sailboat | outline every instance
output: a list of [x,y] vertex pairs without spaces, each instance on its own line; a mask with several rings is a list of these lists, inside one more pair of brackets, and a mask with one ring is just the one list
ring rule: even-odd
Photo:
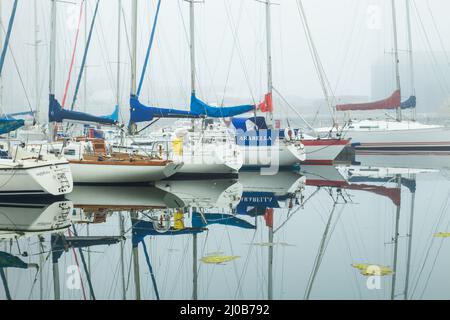
[[[38,154],[38,155],[28,153],[22,145],[11,146],[11,143],[7,137],[6,142],[2,142],[2,150],[0,156],[0,195],[8,196],[15,195],[26,195],[37,194],[57,196],[72,192],[73,186],[72,177],[68,162],[65,159],[51,155]],[[8,50],[9,42],[18,5],[17,0],[14,3],[8,26],[6,37],[4,42],[0,59],[0,79],[2,76],[2,72],[6,56]],[[23,120],[9,119],[0,119],[0,134],[7,134],[20,128],[25,124]]]
[[[394,44],[394,59],[396,79],[396,88],[393,94],[386,99],[369,103],[347,104],[336,105],[336,111],[350,111],[359,110],[363,111],[372,110],[396,110],[396,119],[389,118],[384,120],[349,120],[342,129],[343,135],[347,136],[352,138],[352,143],[356,149],[366,152],[389,152],[399,154],[411,152],[425,152],[447,153],[450,149],[450,128],[438,125],[423,124],[415,120],[416,97],[415,95],[414,72],[413,51],[410,16],[410,2],[406,1],[407,21],[409,53],[409,60],[411,72],[411,80],[412,95],[404,102],[401,101],[401,88],[399,66],[399,54],[397,38],[397,24],[395,0],[391,0],[393,26]],[[401,112],[407,109],[412,109],[413,116],[412,120],[405,120]],[[329,131],[329,128],[320,128],[315,131],[324,133]]]
[[[126,153],[114,152],[103,139],[80,138],[74,141],[46,145],[46,153],[62,152],[69,160],[75,183],[98,184],[146,183],[165,178],[174,174],[182,166],[172,161],[162,159],[155,155],[137,155]],[[112,117],[99,117],[81,112],[63,109],[55,97],[55,80],[56,62],[55,58],[56,50],[56,1],[52,1],[52,13],[50,59],[50,80],[49,113],[50,133],[54,135],[54,124],[66,121],[114,125],[117,121]],[[92,34],[95,19],[98,8],[99,2],[97,1],[90,32]],[[86,61],[87,50],[85,50],[83,61]]]
[[[254,105],[246,105],[230,107],[214,107],[208,105],[196,97],[196,90],[194,22],[194,1],[190,1],[190,47],[191,69],[191,98],[189,111],[176,109],[146,106],[141,103],[139,99],[157,24],[158,17],[162,1],[158,1],[157,7],[144,65],[138,88],[134,82],[130,99],[130,128],[133,133],[137,133],[137,124],[144,122],[153,122],[161,118],[170,118],[179,119],[188,118],[192,120],[187,122],[180,119],[167,128],[127,139],[125,145],[129,147],[139,147],[145,150],[160,150],[160,152],[170,154],[173,160],[183,162],[183,166],[176,175],[191,175],[197,178],[201,175],[209,175],[234,176],[243,164],[242,156],[239,149],[235,144],[234,137],[230,135],[226,129],[207,124],[206,117],[220,118],[227,117],[247,112],[254,109]],[[132,64],[135,71],[136,60]],[[133,19],[134,26],[137,22]],[[137,31],[135,26],[132,31]],[[132,41],[136,41],[135,35]],[[136,57],[135,52],[132,57]]]

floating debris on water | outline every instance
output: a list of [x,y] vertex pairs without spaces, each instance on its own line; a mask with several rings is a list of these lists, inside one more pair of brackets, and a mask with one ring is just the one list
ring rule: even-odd
[[288,246],[292,247],[296,246],[285,242],[269,243],[271,242],[263,242],[261,243],[250,243],[249,245],[259,246],[264,247],[283,246]]
[[449,238],[450,236],[450,232],[438,232],[440,233],[436,233],[434,236],[434,237],[441,238]]
[[393,274],[393,270],[389,267],[387,266],[383,266],[375,264],[352,264],[351,266],[354,268],[358,269],[362,275],[367,276],[379,275],[380,276],[385,276]]
[[206,256],[205,256],[200,259],[203,263],[212,264],[221,264],[229,262],[239,258],[239,256],[234,256],[214,255],[208,255]]

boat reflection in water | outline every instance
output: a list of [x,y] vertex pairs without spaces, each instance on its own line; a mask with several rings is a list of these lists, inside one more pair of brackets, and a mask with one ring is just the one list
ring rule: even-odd
[[[299,172],[283,171],[274,176],[263,176],[256,172],[240,172],[238,179],[189,181],[185,180],[160,181],[154,187],[108,186],[76,186],[67,199],[48,200],[42,204],[30,201],[0,202],[0,298],[5,299],[319,299],[325,298],[378,299],[412,299],[435,296],[446,297],[446,293],[435,290],[445,275],[446,257],[438,254],[447,244],[444,235],[448,234],[450,181],[446,175],[447,162],[428,168],[420,168],[420,159],[407,168],[395,164],[393,160],[373,158],[369,162],[343,166],[303,166]],[[382,271],[379,290],[369,290],[366,285],[369,267],[379,267]],[[337,288],[339,292],[329,289],[330,283]]]

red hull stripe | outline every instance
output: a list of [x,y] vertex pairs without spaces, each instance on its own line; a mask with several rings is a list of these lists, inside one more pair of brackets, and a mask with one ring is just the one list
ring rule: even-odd
[[306,185],[309,186],[331,187],[344,187],[348,186],[348,183],[345,181],[336,181],[312,179],[306,179]]
[[301,140],[301,143],[305,146],[330,146],[341,145],[345,145],[349,144],[349,140],[337,139],[319,139],[315,140]]
[[301,161],[301,165],[325,165],[330,166],[328,165],[333,165],[333,160],[306,160],[302,162]]

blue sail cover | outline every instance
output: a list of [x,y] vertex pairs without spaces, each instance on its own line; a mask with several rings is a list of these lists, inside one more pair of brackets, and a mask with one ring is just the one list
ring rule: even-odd
[[239,214],[247,215],[250,208],[279,208],[280,206],[278,200],[279,200],[275,194],[271,192],[243,192],[241,200],[236,209]]
[[31,111],[23,111],[25,112],[20,112],[5,114],[1,117],[0,118],[1,119],[9,119],[14,120],[14,117],[20,116],[24,116],[29,115],[33,116],[35,112]]
[[216,224],[231,226],[246,229],[256,229],[256,226],[244,220],[228,214],[209,213],[205,213],[204,216],[206,220],[206,225],[199,212],[193,212],[192,219],[192,226],[196,228],[200,228],[205,227],[209,225]]
[[112,119],[111,116],[104,117],[94,116],[86,113],[75,111],[71,111],[63,109],[52,93],[49,98],[49,122],[61,122],[65,120],[71,121],[82,122],[104,124],[114,125],[117,121]]
[[189,111],[166,108],[151,107],[141,104],[136,96],[130,96],[130,122],[135,123],[151,121],[155,118],[199,118],[200,116]]
[[19,128],[25,125],[24,120],[6,119],[0,119],[0,134],[5,134],[18,129]]
[[153,222],[136,219],[132,219],[132,246],[135,247],[141,242],[143,241],[146,236],[173,236],[178,235],[197,234],[207,230],[201,227],[197,228],[187,228],[179,230],[171,228],[167,231],[163,233],[157,231],[154,227]]
[[119,120],[119,107],[120,106],[116,105],[114,110],[112,114],[104,116],[101,116],[101,118],[108,119],[113,121],[117,123]]
[[190,108],[192,113],[204,116],[212,117],[214,118],[231,117],[245,113],[251,111],[255,109],[255,105],[242,105],[238,106],[222,107],[210,106],[205,103],[197,98],[193,92],[191,98],[191,103]]
[[416,106],[416,97],[414,96],[410,96],[407,100],[401,103],[401,109],[406,109],[415,108]]
[[236,129],[240,129],[245,132],[249,130],[268,129],[268,127],[265,120],[265,117],[259,116],[258,117],[242,118],[232,118],[232,123],[235,128]]

